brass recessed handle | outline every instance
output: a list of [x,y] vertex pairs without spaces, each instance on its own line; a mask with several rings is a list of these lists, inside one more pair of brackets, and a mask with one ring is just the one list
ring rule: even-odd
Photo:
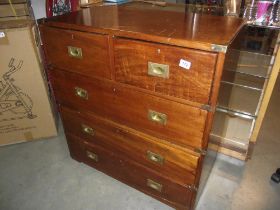
[[161,156],[161,155],[154,153],[150,151],[147,151],[147,158],[152,161],[161,165],[163,165],[164,161],[164,157]]
[[148,75],[153,76],[165,78],[169,78],[169,65],[156,63],[152,62],[148,62]]
[[83,132],[92,136],[94,136],[95,133],[93,128],[90,127],[86,125],[83,124],[81,125],[82,129]]
[[151,121],[164,125],[166,125],[167,121],[167,116],[166,114],[157,112],[152,110],[148,110],[148,119]]
[[96,162],[98,162],[98,155],[92,152],[88,151],[86,151],[86,153],[87,157],[95,161]]
[[158,66],[156,66],[151,69],[154,74],[157,75],[162,75],[166,74],[166,69],[162,68],[164,67]]
[[88,98],[88,92],[86,90],[79,87],[75,87],[75,95],[79,97],[87,100]]
[[147,179],[147,186],[159,192],[163,191],[162,190],[162,186],[163,188],[162,184],[156,182],[150,179]]
[[82,54],[82,49],[77,47],[70,46],[66,47],[68,48],[68,54],[70,57],[79,58],[77,59],[82,59],[83,55]]

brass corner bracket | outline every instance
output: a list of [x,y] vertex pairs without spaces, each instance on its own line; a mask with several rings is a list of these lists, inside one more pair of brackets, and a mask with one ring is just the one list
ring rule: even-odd
[[226,53],[227,51],[227,46],[223,45],[211,44],[211,50],[217,52],[221,52]]

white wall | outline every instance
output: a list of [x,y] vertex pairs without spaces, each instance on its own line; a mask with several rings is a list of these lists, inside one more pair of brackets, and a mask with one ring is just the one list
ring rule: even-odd
[[41,18],[46,17],[45,2],[45,0],[31,0],[32,7],[34,12],[35,18],[37,19]]

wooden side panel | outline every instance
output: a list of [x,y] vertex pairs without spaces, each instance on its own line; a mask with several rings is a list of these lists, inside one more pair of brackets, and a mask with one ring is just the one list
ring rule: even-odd
[[[255,126],[253,130],[252,135],[250,139],[251,142],[256,142],[266,111],[272,94],[278,75],[280,67],[280,49],[279,45],[276,46],[275,55],[275,61],[272,68],[270,76],[267,83],[266,89],[265,89],[261,104],[260,105],[258,116],[256,120]],[[278,39],[278,43],[280,39],[280,35],[279,35],[277,41]]]
[[[115,75],[116,81],[132,85],[160,93],[208,105],[211,86],[216,62],[217,54],[190,49],[164,45],[117,38],[114,43],[115,67]],[[169,74],[168,78],[164,78],[152,75],[148,75],[148,62],[167,65],[169,66]],[[182,64],[186,61],[185,66]],[[180,66],[180,61],[182,65]]]
[[[184,184],[193,184],[197,168],[199,157],[180,149],[175,148],[170,145],[164,144],[147,137],[137,132],[132,133],[132,132],[124,129],[120,126],[108,121],[106,121],[88,113],[80,113],[72,111],[63,107],[61,109],[62,118],[65,132],[75,134],[73,135],[79,136],[90,144],[101,146],[110,150],[117,154],[123,154],[129,159],[136,161],[158,172],[164,176],[169,177],[178,182]],[[163,160],[162,163],[153,161],[148,158],[148,151],[160,156]],[[83,131],[84,126],[90,127],[93,130],[93,134],[89,134]]]
[[212,139],[210,139],[210,133],[212,128],[214,115],[216,107],[217,101],[220,85],[220,83],[222,75],[225,56],[225,54],[223,53],[219,53],[217,59],[217,63],[214,76],[213,85],[211,90],[210,101],[211,110],[207,115],[204,134],[203,137],[203,146],[206,150],[206,155],[202,158],[200,159],[197,170],[198,170],[198,174],[196,177],[196,184],[195,184],[198,188],[197,194],[192,198],[191,207],[193,209],[200,196],[207,181],[209,175],[215,163],[217,152],[219,150],[215,149],[208,148],[208,145]]
[[[109,53],[108,36],[104,35],[95,34],[89,33],[84,33],[76,31],[57,29],[44,26],[41,26],[40,29],[44,46],[44,49],[48,63],[55,67],[57,67],[69,71],[74,72],[92,77],[111,78],[111,74]],[[75,47],[81,49],[82,53],[80,58],[69,56],[68,47]]]
[[[163,177],[152,170],[148,169],[142,165],[135,162],[114,154],[110,151],[98,146],[84,144],[82,140],[70,134],[66,134],[68,143],[70,146],[70,153],[77,153],[82,154],[82,161],[87,164],[121,181],[162,201],[172,206],[187,210],[190,204],[190,199],[192,194],[191,190],[168,179]],[[153,181],[161,185],[161,191],[156,190],[147,185],[148,179]],[[91,159],[87,156],[87,152],[94,153],[97,157],[97,161]]]

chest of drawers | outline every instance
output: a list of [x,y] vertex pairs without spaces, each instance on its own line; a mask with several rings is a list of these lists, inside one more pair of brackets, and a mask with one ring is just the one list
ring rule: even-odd
[[140,8],[129,8],[123,6],[96,7],[41,21],[39,25],[46,61],[48,77],[60,111],[71,156],[78,161],[83,162],[177,209],[193,209],[200,190],[203,186],[203,176],[212,169],[210,165],[204,166],[210,153],[207,149],[223,66],[226,48],[243,24],[242,19],[226,17],[204,16],[190,13],[144,10]]

